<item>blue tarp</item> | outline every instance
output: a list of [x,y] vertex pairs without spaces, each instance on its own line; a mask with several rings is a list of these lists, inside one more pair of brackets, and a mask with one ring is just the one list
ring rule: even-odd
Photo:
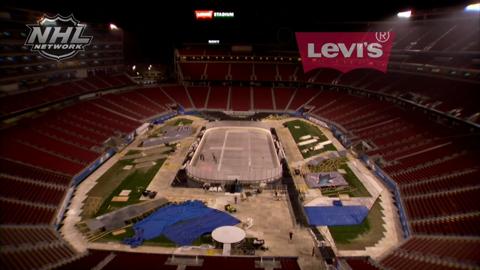
[[369,211],[367,207],[363,206],[315,206],[313,207],[304,207],[307,215],[308,219],[310,225],[319,226],[349,225],[354,225],[362,223],[368,214]]
[[240,221],[230,215],[214,209],[211,209],[212,211],[204,216],[193,219],[183,222],[179,222],[171,226],[167,227],[164,231],[164,235],[168,238],[174,242],[179,245],[187,245],[192,244],[193,241],[202,235],[211,232],[215,229],[222,226],[226,226],[238,224]]
[[165,227],[174,224],[179,221],[186,220],[202,216],[206,214],[211,210],[199,201],[189,201],[178,205],[170,205],[161,208],[156,211],[146,218],[139,222],[134,225],[134,229],[138,230],[142,229],[145,240],[149,240],[157,237],[161,235]]
[[143,220],[137,223],[133,227],[135,234],[133,237],[124,239],[124,243],[128,244],[134,247],[141,245],[144,240],[150,240],[168,232],[168,238],[180,245],[189,244],[201,235],[221,226],[232,225],[239,223],[237,219],[227,214],[215,209],[209,208],[199,201],[190,201],[177,205],[169,205],[159,209]]

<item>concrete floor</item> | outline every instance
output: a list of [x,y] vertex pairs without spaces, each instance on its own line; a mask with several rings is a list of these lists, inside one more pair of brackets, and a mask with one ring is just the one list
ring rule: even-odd
[[[250,236],[255,236],[265,240],[268,251],[260,251],[255,255],[266,256],[298,256],[301,269],[325,269],[324,263],[320,258],[311,256],[314,241],[309,229],[295,225],[289,204],[288,199],[285,195],[280,196],[280,200],[275,200],[272,191],[266,191],[261,194],[250,197],[244,201],[238,200],[236,217],[243,221],[249,218],[253,218],[253,226],[245,232]],[[89,243],[74,225],[80,221],[79,215],[87,192],[95,185],[97,179],[126,153],[131,149],[138,149],[139,138],[133,143],[120,153],[114,156],[79,185],[73,198],[60,232],[79,252],[89,248],[155,253],[193,254],[204,255],[219,254],[220,250],[211,250],[195,248],[169,248],[154,246],[142,246],[133,250],[128,246],[118,243]],[[157,196],[166,198],[172,201],[179,201],[191,199],[198,199],[206,202],[208,206],[223,210],[225,203],[234,203],[234,198],[231,194],[207,192],[201,189],[187,188],[175,188],[170,185],[195,139],[196,133],[181,141],[176,151],[168,157],[147,188],[158,192]],[[363,251],[337,251],[341,255],[347,256],[356,255],[371,255],[375,257],[379,257],[399,242],[401,230],[391,196],[387,189],[359,162],[354,162],[351,166],[355,168],[355,172],[366,176],[359,177],[369,191],[378,189],[377,194],[382,196],[382,203],[387,231],[386,235],[376,246]],[[288,129],[282,127],[282,123],[294,119],[287,119],[280,121],[263,121],[276,129],[285,151],[289,163],[292,167],[301,166],[304,161]],[[306,197],[310,202],[322,197],[320,190],[308,189],[301,176],[293,176],[297,188],[305,191]],[[192,124],[198,132],[208,121],[192,116],[181,116],[181,118],[188,118],[194,120]],[[343,148],[329,132],[322,128],[324,132],[339,150]],[[324,228],[320,228],[327,238],[331,238],[328,231]],[[289,240],[288,235],[291,230],[294,234],[293,240]]]

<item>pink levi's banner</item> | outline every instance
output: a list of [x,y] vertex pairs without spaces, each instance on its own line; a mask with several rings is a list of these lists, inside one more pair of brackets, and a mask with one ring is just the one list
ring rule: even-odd
[[392,32],[296,32],[296,38],[303,66],[304,73],[317,68],[330,68],[338,70],[344,73],[354,69],[363,68],[367,68],[376,69],[386,74],[390,54],[395,34]]

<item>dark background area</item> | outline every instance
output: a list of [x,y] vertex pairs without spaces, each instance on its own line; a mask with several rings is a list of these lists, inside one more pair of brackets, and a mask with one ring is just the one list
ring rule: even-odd
[[[236,1],[232,0],[216,1],[203,0],[151,1],[57,1],[9,1],[3,3],[7,6],[37,10],[53,14],[59,13],[63,15],[73,13],[79,21],[94,23],[114,23],[125,31],[125,57],[127,63],[142,62],[147,63],[170,63],[173,58],[173,49],[185,43],[206,43],[208,39],[219,39],[222,43],[235,44],[277,44],[281,46],[295,46],[293,33],[297,31],[358,31],[365,30],[365,22],[379,21],[394,17],[397,12],[408,9],[419,10],[430,10],[451,7],[462,8],[473,1],[452,0],[404,1],[341,1],[337,0],[327,1],[322,0],[306,1]],[[194,9],[211,9],[219,11],[235,11],[235,19],[218,19],[211,21],[195,21]]]

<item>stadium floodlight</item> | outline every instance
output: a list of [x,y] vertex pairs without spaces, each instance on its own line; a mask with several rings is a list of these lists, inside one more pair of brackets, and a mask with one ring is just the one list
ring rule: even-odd
[[132,71],[135,71],[136,69],[136,65],[133,65],[132,67]]
[[406,11],[400,12],[397,13],[397,17],[402,18],[410,18],[412,14],[412,11],[410,10]]
[[149,65],[148,68],[149,72],[151,70],[152,66],[153,65]]
[[471,4],[465,7],[465,11],[470,12],[480,12],[480,3],[473,3],[475,4]]
[[214,45],[219,44],[220,44],[220,40],[208,40],[208,44]]
[[118,30],[118,28],[115,24],[111,23],[110,24],[109,26],[110,30]]

